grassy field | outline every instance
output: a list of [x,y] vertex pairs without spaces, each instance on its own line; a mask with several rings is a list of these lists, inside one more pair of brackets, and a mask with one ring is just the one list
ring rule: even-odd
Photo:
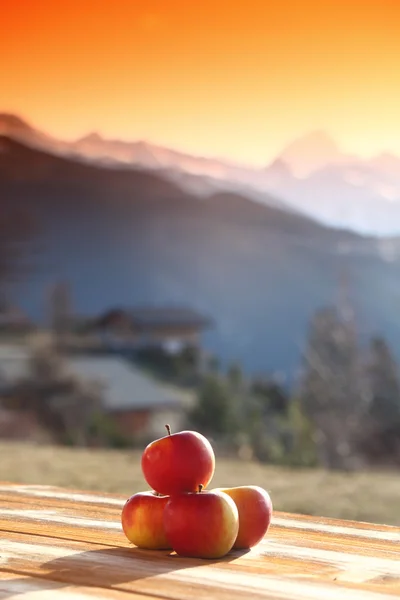
[[[217,468],[211,487],[242,485],[248,483],[262,486],[270,492],[276,510],[360,520],[381,523],[400,525],[400,472],[362,472],[354,474],[331,473],[320,470],[294,470],[239,461],[220,459],[217,463]],[[140,467],[140,452],[124,451],[92,450],[0,443],[0,480],[9,482],[52,485],[78,489],[120,493],[126,496],[146,488]]]

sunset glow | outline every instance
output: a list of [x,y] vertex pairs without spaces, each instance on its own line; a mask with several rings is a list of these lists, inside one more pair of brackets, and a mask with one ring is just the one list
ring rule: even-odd
[[227,157],[260,165],[265,164],[290,140],[311,130],[322,129],[334,136],[345,149],[367,155],[384,150],[400,152],[400,2],[396,0],[201,0],[0,0],[1,27],[0,44],[1,67],[0,110],[17,113],[39,128],[69,140],[95,130],[107,136],[128,139],[142,138],[195,153]]

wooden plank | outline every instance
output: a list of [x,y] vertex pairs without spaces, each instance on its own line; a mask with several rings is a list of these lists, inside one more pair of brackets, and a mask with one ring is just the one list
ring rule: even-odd
[[328,600],[336,598],[338,594],[345,599],[360,600],[378,600],[383,598],[387,592],[382,585],[378,585],[372,590],[362,583],[356,586],[327,585],[313,579],[305,580],[298,579],[288,573],[289,577],[270,575],[270,570],[261,568],[257,561],[252,563],[251,552],[240,568],[236,563],[238,559],[234,557],[215,562],[184,559],[162,553],[147,552],[130,549],[93,547],[89,544],[63,542],[61,546],[55,547],[50,539],[47,544],[43,539],[16,535],[14,539],[2,539],[2,568],[6,567],[16,575],[30,576],[75,586],[86,586],[171,599],[186,600],[194,596],[204,600],[211,597],[226,599],[231,598],[247,598],[253,596],[288,599],[294,598],[314,600],[324,597]]
[[96,599],[103,600],[149,600],[149,596],[145,595],[128,593],[115,590],[93,587],[69,585],[62,583],[36,577],[17,575],[7,572],[0,571],[0,600],[14,599],[33,600],[92,600]]
[[[102,507],[112,509],[117,508],[121,509],[127,498],[110,494],[102,494],[94,492],[83,492],[79,490],[67,490],[50,486],[26,486],[18,484],[0,484],[0,503],[4,500],[19,502],[19,497],[24,498],[24,502],[39,504],[43,506],[65,506],[80,503],[89,507]],[[356,536],[369,537],[386,541],[393,540],[400,543],[400,527],[385,525],[377,525],[369,523],[310,516],[306,515],[297,515],[280,512],[275,512],[275,525],[285,527],[298,528],[304,530],[316,530],[327,534],[336,533],[347,536]]]
[[[31,533],[40,533],[43,522],[51,523],[52,535],[70,539],[89,539],[95,543],[99,537],[99,529],[107,530],[107,537],[112,545],[119,542],[121,529],[119,518],[124,501],[120,501],[114,506],[83,502],[79,503],[63,500],[56,500],[38,501],[27,496],[22,499],[18,498],[11,500],[0,499],[0,529],[17,531],[20,522],[24,522],[24,530]],[[292,545],[299,545],[344,550],[351,553],[359,553],[375,557],[393,552],[397,555],[400,541],[400,530],[394,527],[381,531],[358,529],[336,524],[336,525],[306,522],[305,528],[302,521],[281,518],[277,512],[268,536],[269,540],[278,539]]]
[[[96,494],[92,492],[70,491],[48,486],[22,486],[18,484],[0,484],[0,504],[4,501],[53,507],[58,506],[68,508],[72,503],[74,507],[81,504],[88,509],[103,511],[110,510],[111,514],[115,516],[115,509],[121,510],[126,498],[120,496]],[[306,531],[317,531],[324,534],[367,538],[371,540],[378,540],[400,542],[400,527],[385,525],[378,525],[367,523],[309,516],[305,515],[296,515],[279,512],[275,512],[274,522],[275,526]]]
[[[2,560],[17,573],[45,576],[50,574],[42,572],[42,556],[45,563],[52,560],[55,555],[62,558],[58,565],[62,565],[63,577],[67,575],[67,581],[71,581],[71,577],[80,577],[78,566],[80,561],[84,561],[86,566],[89,559],[94,563],[89,572],[89,579],[73,581],[87,585],[94,585],[92,577],[98,565],[98,558],[115,561],[114,567],[120,570],[123,566],[122,558],[129,559],[129,578],[138,576],[134,569],[139,560],[140,568],[158,576],[170,568],[168,562],[175,560],[166,553],[151,553],[135,549],[102,547],[97,545],[66,541],[58,541],[56,548],[52,538],[9,533],[2,536]],[[291,548],[287,548],[287,555],[282,556],[253,551],[244,557],[215,563],[210,567],[231,568],[233,560],[238,574],[247,576],[257,574],[284,576],[294,578],[315,580],[339,581],[353,583],[356,574],[358,583],[364,583],[374,578],[391,575],[396,578],[400,564],[386,561],[379,564],[374,563],[375,570],[371,570],[368,565],[351,562],[350,566],[343,555],[337,557],[336,564],[329,560],[324,563],[303,558],[299,560],[292,556]],[[181,566],[203,566],[205,561],[188,561],[184,559],[174,559],[180,561]],[[67,568],[69,556],[74,556],[73,567]],[[106,580],[105,584],[113,582],[108,573],[104,573]],[[374,588],[383,592],[383,586],[379,585]],[[270,559],[265,563],[266,555]],[[152,590],[153,595],[158,590]]]
[[31,595],[46,589],[47,581],[60,586],[51,589],[54,598],[64,598],[67,593],[80,594],[86,600],[96,587],[105,598],[106,593],[126,596],[185,600],[192,597],[231,600],[253,596],[268,598],[332,599],[371,600],[400,595],[400,528],[299,516],[278,513],[268,536],[257,548],[245,554],[235,553],[220,561],[185,560],[167,552],[150,552],[131,547],[121,532],[120,514],[125,498],[28,486],[8,486],[4,483],[0,488],[0,599],[12,589],[36,584],[40,588],[27,590]]

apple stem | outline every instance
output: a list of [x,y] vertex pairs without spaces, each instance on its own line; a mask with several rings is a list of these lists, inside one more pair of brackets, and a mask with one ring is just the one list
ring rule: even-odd
[[199,484],[199,488],[198,489],[199,493],[201,493],[203,489],[204,485],[203,487],[203,484]]
[[169,424],[166,424],[165,427],[167,431],[168,435],[171,435],[171,428]]

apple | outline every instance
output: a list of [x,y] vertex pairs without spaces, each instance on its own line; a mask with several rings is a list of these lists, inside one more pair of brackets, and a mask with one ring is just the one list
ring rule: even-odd
[[141,464],[144,477],[151,488],[163,495],[170,495],[183,492],[197,492],[199,485],[206,487],[211,480],[215,469],[215,456],[211,444],[203,435],[194,431],[184,431],[172,434],[167,424],[167,435],[150,443],[143,452]]
[[219,491],[229,496],[235,503],[237,507],[239,516],[239,531],[234,546],[235,549],[245,549],[250,548],[258,544],[263,538],[267,532],[271,521],[273,508],[271,499],[268,493],[260,487],[250,485],[230,488],[219,488],[213,491]]
[[165,507],[169,499],[169,496],[162,496],[150,491],[146,491],[135,494],[129,498],[122,509],[121,518],[121,522],[123,530],[128,540],[140,548],[153,550],[170,549],[171,547],[168,542],[164,528],[163,515]]
[[221,558],[231,550],[237,536],[239,524],[237,507],[232,499],[227,495],[218,491],[203,491],[201,485],[197,493],[184,493],[171,496],[164,509],[164,528],[171,547],[178,555],[197,558],[212,559]]

